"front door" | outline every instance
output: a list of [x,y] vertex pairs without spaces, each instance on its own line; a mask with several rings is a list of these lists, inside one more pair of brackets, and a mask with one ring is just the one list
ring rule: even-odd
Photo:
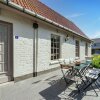
[[11,42],[10,42],[12,38],[11,37],[11,31],[12,25],[11,24],[0,21],[0,83],[6,82],[11,80],[12,71],[11,66],[11,59],[12,59],[10,55],[11,55],[10,50],[11,50],[10,46],[11,48],[10,44],[11,46]]

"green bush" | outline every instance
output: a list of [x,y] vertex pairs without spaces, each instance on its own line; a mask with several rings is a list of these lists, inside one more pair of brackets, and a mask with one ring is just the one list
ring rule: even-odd
[[100,68],[100,55],[94,55],[92,59],[92,63],[93,67],[98,68]]

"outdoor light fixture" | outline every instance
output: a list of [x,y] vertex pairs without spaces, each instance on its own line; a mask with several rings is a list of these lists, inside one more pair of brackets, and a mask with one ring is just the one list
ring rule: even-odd
[[66,35],[65,38],[65,42],[69,40],[70,36],[69,38],[69,35]]
[[37,23],[33,23],[33,28],[36,29],[38,28],[38,24]]

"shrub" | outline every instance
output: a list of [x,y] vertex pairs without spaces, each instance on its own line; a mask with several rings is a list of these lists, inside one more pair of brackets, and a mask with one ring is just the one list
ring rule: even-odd
[[100,68],[100,55],[95,55],[94,57],[93,55],[92,62],[93,67],[98,68]]

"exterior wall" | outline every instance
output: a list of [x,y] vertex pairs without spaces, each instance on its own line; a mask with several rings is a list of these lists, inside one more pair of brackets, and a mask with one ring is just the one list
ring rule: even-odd
[[62,40],[62,49],[61,47],[62,51],[61,49],[62,58],[66,58],[64,59],[71,58],[75,58],[75,39],[72,39],[72,37],[68,38],[70,39],[65,42],[64,38],[66,37],[63,35]]
[[[23,17],[10,12],[6,10],[3,10],[1,11],[0,20],[9,22],[13,23],[13,32],[14,38],[13,36],[14,45],[14,49],[13,47],[14,53],[14,77],[17,77],[32,73],[33,73],[33,49],[34,51],[33,44],[34,34],[33,30],[32,25],[33,22],[31,20],[24,18]],[[60,36],[60,58],[65,58],[63,59],[71,58],[75,58],[75,43],[76,37],[74,40],[71,36],[68,41],[65,42],[65,33],[61,31],[57,32],[56,28],[51,27],[42,23],[39,23],[38,34],[38,47],[37,64],[37,70],[38,72],[46,70],[57,67],[59,66],[58,62],[55,64],[56,61],[51,61],[51,34],[55,34]],[[80,58],[81,60],[85,59],[85,44],[84,40],[82,43],[80,40]],[[15,35],[16,36],[20,37],[17,39],[15,39]],[[90,51],[90,46],[89,49],[89,54],[91,50]]]
[[[1,12],[0,16],[0,20],[8,22],[13,23],[13,43],[14,41],[13,46],[14,44],[13,49],[14,55],[13,59],[14,57],[14,63],[13,68],[14,66],[13,70],[14,70],[13,74],[14,72],[14,77],[16,77],[31,73],[33,73],[33,34],[32,21],[22,17],[18,15],[2,9]],[[15,35],[16,36],[20,37],[17,39],[15,39]]]
[[[57,60],[53,61],[51,61],[51,34],[59,35],[60,37],[60,58],[67,59],[71,58],[75,59],[75,40],[78,38],[74,38],[74,40],[71,36],[65,43],[65,36],[66,36],[64,32],[59,31],[58,33],[56,30],[57,29],[51,28],[48,26],[46,26],[42,24],[39,25],[38,38],[38,60],[37,71],[39,72],[45,70],[46,70],[60,66],[59,65],[59,64]],[[78,39],[80,43],[80,58],[81,60],[85,60],[85,41],[81,41],[80,38]],[[91,55],[90,49],[92,48],[89,48],[89,55]]]
[[51,34],[53,34],[60,35],[60,34],[56,32],[56,30],[47,26],[40,24],[39,23],[38,36],[38,60],[37,71],[39,72],[45,70],[46,70],[57,67],[60,65],[58,64],[50,65],[51,61],[50,58],[51,60]]

